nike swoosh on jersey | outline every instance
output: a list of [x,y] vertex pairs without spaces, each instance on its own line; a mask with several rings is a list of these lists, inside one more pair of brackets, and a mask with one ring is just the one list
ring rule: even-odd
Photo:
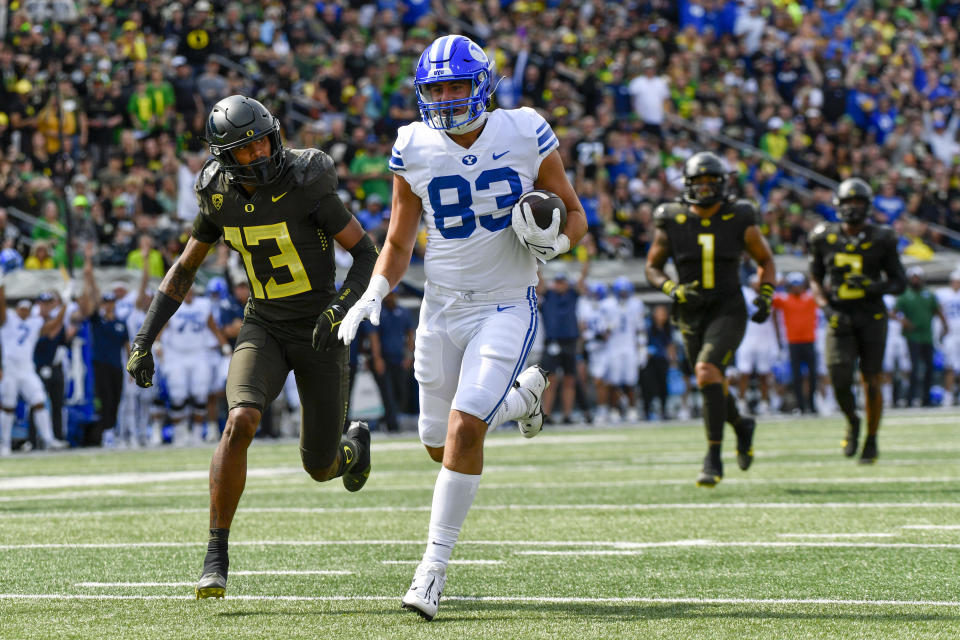
[[503,307],[498,304],[497,308],[497,312],[501,312],[515,307],[515,305],[505,306],[503,306]]
[[495,153],[495,152],[492,154],[493,160],[497,160],[510,152],[510,150],[505,151],[499,154]]
[[728,220],[734,217],[736,215],[732,213],[731,214],[727,214],[722,216],[722,220]]
[[274,203],[278,201],[285,196],[288,192],[284,192],[280,194],[271,198]]

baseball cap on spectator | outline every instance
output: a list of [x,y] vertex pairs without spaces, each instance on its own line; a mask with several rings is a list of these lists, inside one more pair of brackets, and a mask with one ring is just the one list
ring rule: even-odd
[[569,277],[565,271],[558,271],[553,278],[554,281],[562,281],[569,282]]
[[772,130],[778,130],[784,126],[784,122],[782,118],[775,116],[769,119],[767,123],[767,127]]
[[826,71],[826,78],[829,80],[836,80],[840,79],[842,75],[840,70],[836,68],[831,68]]
[[79,194],[74,197],[72,201],[73,208],[86,207],[90,206],[89,200],[86,195]]
[[923,268],[919,265],[915,265],[908,268],[906,273],[909,278],[916,277],[922,278],[925,276],[925,272]]
[[958,267],[958,268],[951,272],[950,276],[949,277],[951,281],[960,281],[960,267]]
[[39,294],[38,299],[37,297],[38,302],[48,302],[54,300],[53,294],[46,291]]
[[33,305],[32,304],[30,300],[26,298],[25,298],[18,300],[16,307],[19,308],[29,308]]
[[812,119],[821,117],[821,113],[819,109],[815,107],[811,107],[806,110],[805,115],[807,118]]
[[805,281],[805,277],[802,273],[794,271],[796,272],[791,272],[787,275],[786,279],[788,286],[802,286]]
[[176,68],[185,65],[187,62],[186,56],[179,55],[174,57],[171,61],[172,67]]
[[111,291],[104,291],[101,297],[103,302],[115,302],[117,296]]

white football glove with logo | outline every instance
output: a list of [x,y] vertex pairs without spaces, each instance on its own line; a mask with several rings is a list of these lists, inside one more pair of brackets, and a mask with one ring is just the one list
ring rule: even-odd
[[341,322],[337,335],[345,344],[349,344],[355,336],[358,328],[364,319],[369,318],[374,327],[379,325],[382,300],[390,290],[390,285],[385,277],[379,274],[372,277],[367,288],[356,303],[347,313]]
[[511,224],[515,233],[523,245],[539,260],[544,263],[558,255],[565,253],[570,250],[570,240],[566,235],[559,232],[560,218],[560,211],[557,207],[553,211],[552,224],[546,229],[541,228],[535,221],[529,203],[516,202],[511,211]]

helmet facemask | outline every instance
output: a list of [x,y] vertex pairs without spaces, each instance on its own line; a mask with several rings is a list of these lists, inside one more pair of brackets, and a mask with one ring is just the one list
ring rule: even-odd
[[[284,161],[283,154],[283,146],[280,138],[279,123],[275,118],[274,127],[267,131],[226,145],[220,145],[210,144],[210,149],[215,158],[219,161],[229,180],[235,183],[259,186],[263,186],[271,183],[278,177],[282,170]],[[261,139],[265,137],[269,138],[271,150],[269,155],[246,164],[242,164],[237,161],[234,150]]]
[[703,174],[685,178],[683,200],[689,204],[708,207],[724,201],[727,195],[726,182],[726,176],[713,174]]

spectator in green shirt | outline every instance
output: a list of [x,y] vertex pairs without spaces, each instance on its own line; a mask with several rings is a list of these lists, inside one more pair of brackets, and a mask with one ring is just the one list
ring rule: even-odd
[[[898,318],[903,326],[903,334],[907,340],[911,361],[910,383],[908,397],[908,404],[915,404],[919,394],[919,401],[924,407],[931,406],[930,393],[933,369],[933,349],[932,320],[935,315],[941,319],[945,335],[949,329],[945,316],[934,293],[925,287],[925,276],[923,268],[919,266],[912,266],[907,272],[909,286],[905,292],[898,297],[895,308]],[[921,385],[921,371],[923,376]]]

